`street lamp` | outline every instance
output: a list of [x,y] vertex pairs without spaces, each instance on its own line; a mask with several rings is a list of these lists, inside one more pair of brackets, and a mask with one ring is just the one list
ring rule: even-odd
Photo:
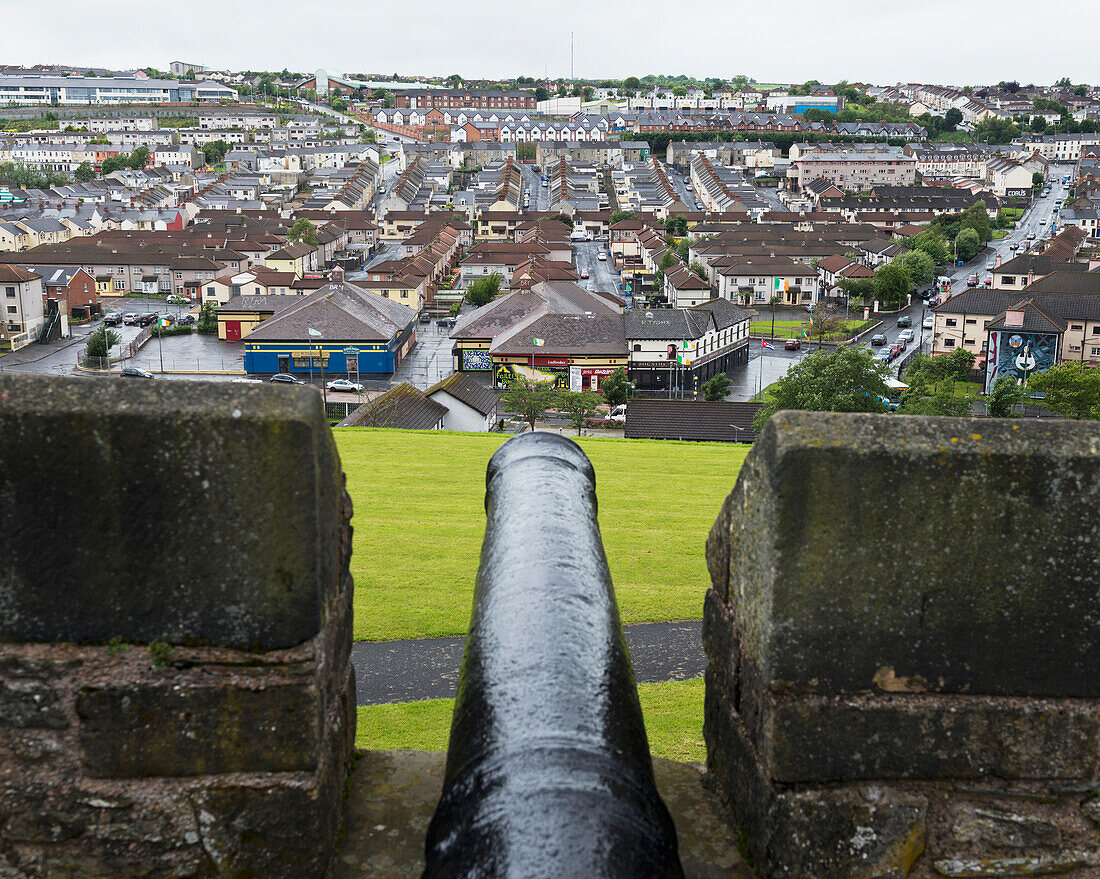
[[[327,410],[327,390],[325,384],[324,359],[323,354],[323,345],[319,345],[318,349],[320,361],[323,400]],[[315,338],[319,340],[323,339],[322,332],[311,327],[307,327],[308,334],[311,338]]]

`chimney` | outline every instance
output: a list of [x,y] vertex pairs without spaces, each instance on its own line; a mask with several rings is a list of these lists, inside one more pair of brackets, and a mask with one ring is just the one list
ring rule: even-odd
[[1029,286],[1033,283],[1034,279],[1034,269],[1029,269],[1027,277],[1027,285]]
[[341,266],[337,265],[331,271],[330,279],[332,283],[342,284],[344,281],[344,270]]

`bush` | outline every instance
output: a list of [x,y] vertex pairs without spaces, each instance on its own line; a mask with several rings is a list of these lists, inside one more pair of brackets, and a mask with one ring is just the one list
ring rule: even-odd
[[218,325],[218,321],[217,316],[218,312],[216,303],[212,302],[207,302],[202,305],[197,323],[195,329],[198,333],[211,334],[217,333]]
[[191,326],[185,325],[174,325],[167,327],[153,326],[151,330],[151,335],[155,337],[167,337],[181,335],[190,335],[193,331]]

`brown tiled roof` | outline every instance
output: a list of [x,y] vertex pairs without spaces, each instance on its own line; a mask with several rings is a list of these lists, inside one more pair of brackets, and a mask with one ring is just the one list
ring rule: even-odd
[[623,314],[548,314],[521,328],[517,328],[507,337],[496,342],[491,349],[493,353],[519,355],[532,354],[534,337],[545,339],[545,345],[538,349],[545,354],[565,354],[627,356],[627,348]]
[[455,372],[424,392],[430,399],[436,392],[445,392],[483,415],[487,415],[495,410],[498,402],[498,395],[491,389],[482,385],[465,373]]
[[27,270],[18,266],[0,264],[0,282],[17,283],[22,283],[40,278],[38,274]]
[[408,383],[401,383],[380,396],[358,407],[350,416],[339,423],[337,427],[383,427],[403,429],[434,429],[447,413],[446,407],[427,397],[425,393]]

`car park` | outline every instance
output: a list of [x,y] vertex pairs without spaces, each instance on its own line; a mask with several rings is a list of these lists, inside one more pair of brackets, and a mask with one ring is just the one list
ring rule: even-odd
[[799,350],[801,346],[800,340],[792,338],[793,339],[787,339],[784,345],[785,350]]
[[877,347],[885,345],[887,341],[885,334],[876,334],[872,336],[870,343],[872,347]]
[[267,381],[274,383],[299,384],[304,384],[303,381],[292,375],[284,373],[278,373],[271,376]]
[[152,379],[154,378],[153,374],[145,370],[135,367],[129,366],[121,369],[119,374],[123,377]]
[[911,317],[907,315],[903,315],[898,318],[895,325],[899,328],[912,327],[912,321]]
[[361,392],[364,387],[361,383],[354,382],[348,379],[336,379],[327,383],[326,388],[331,391],[346,392]]

